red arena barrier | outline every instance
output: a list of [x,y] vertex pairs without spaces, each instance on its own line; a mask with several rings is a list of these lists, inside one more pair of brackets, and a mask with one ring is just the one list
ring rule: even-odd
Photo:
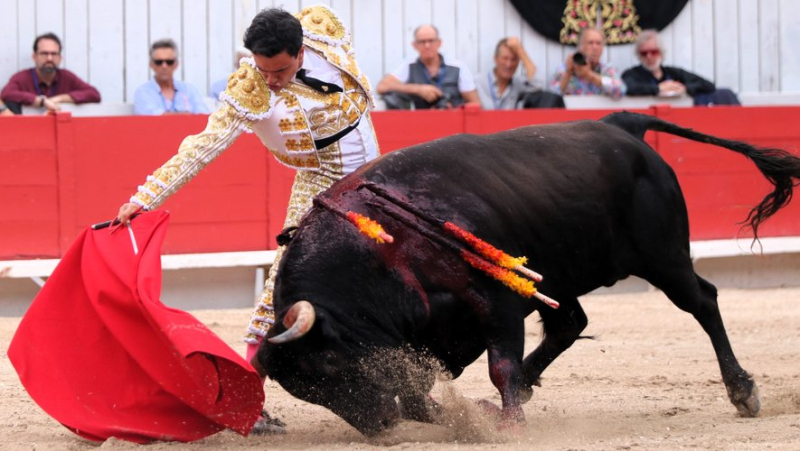
[[[59,258],[86,225],[110,219],[146,176],[175,153],[183,137],[201,131],[205,125],[205,116],[126,117],[72,117],[68,112],[42,117],[13,117],[0,119],[0,205],[0,259]],[[172,226],[163,251],[170,254],[275,249],[275,236],[281,229],[294,172],[277,163],[253,135],[245,135],[162,207],[172,212]],[[675,170],[687,200],[692,240],[736,238],[747,213],[767,192],[767,183],[750,162],[732,152],[669,135],[649,133],[646,139]],[[383,153],[457,133],[488,133],[526,125],[601,118],[611,110],[553,110],[485,111],[468,109],[449,111],[389,111],[372,113]],[[716,136],[749,142],[761,146],[781,147],[797,155],[800,142],[800,107],[690,108],[655,107],[639,111]],[[796,201],[764,224],[761,236],[800,236],[800,203]]]

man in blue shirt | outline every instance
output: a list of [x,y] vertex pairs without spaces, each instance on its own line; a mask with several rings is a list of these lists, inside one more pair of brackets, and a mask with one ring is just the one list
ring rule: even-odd
[[186,114],[206,114],[210,112],[197,88],[189,84],[174,79],[173,75],[178,66],[178,53],[177,46],[172,39],[162,39],[153,43],[150,52],[150,67],[153,71],[154,78],[137,88],[134,97],[135,114],[140,115]]

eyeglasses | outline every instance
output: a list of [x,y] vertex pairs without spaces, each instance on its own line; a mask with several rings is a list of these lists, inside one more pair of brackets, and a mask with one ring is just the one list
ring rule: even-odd
[[653,49],[649,50],[640,50],[638,54],[642,57],[653,56],[659,56],[661,52],[660,51],[659,49]]
[[155,59],[151,61],[153,61],[154,65],[159,66],[166,64],[170,66],[174,65],[176,61],[175,59]]
[[416,43],[420,45],[432,45],[438,42],[439,40],[439,38],[434,38],[432,39],[428,39],[416,40]]
[[42,52],[38,52],[36,53],[40,56],[47,57],[55,57],[60,56],[60,52],[52,52],[40,51]]

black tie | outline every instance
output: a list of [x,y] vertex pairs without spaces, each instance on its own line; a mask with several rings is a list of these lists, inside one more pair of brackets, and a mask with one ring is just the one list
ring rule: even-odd
[[296,78],[303,82],[305,84],[313,89],[325,94],[337,92],[343,92],[343,89],[337,85],[333,83],[327,83],[315,78],[306,75],[306,69],[300,69],[296,74]]
[[[334,83],[326,83],[318,79],[306,75],[306,69],[300,69],[296,74],[296,78],[301,81],[306,85],[319,92],[326,94],[337,92],[343,92],[343,89]],[[322,149],[338,141],[358,126],[360,118],[356,122],[335,134],[319,140],[313,140],[317,149]]]

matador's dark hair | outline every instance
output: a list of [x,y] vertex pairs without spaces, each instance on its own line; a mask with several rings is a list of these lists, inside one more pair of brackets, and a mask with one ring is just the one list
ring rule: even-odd
[[244,46],[254,54],[271,57],[286,51],[290,56],[294,57],[298,55],[303,42],[303,31],[299,20],[284,10],[277,8],[269,8],[261,11],[257,14],[244,34]]

